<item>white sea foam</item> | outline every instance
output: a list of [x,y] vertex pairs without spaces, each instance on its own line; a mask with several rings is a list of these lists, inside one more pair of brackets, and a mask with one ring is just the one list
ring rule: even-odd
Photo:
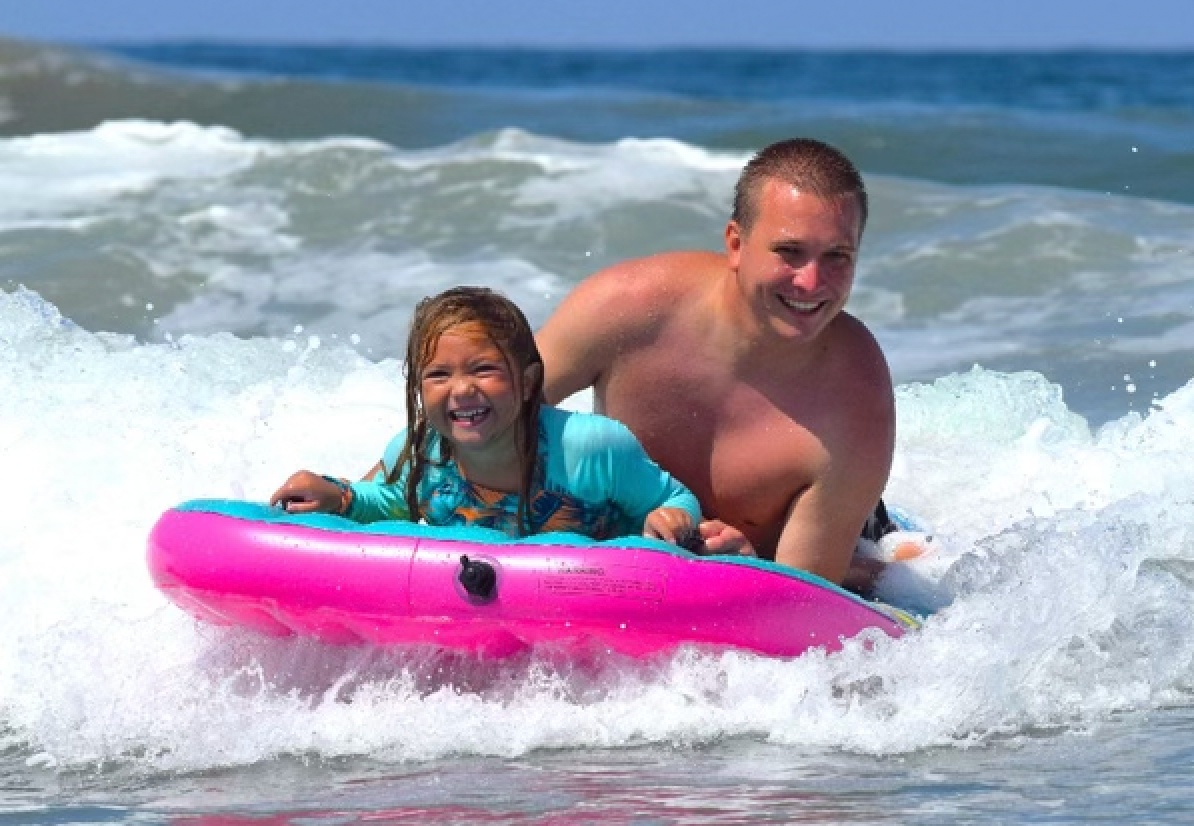
[[36,216],[99,210],[109,198],[145,191],[165,180],[193,181],[222,176],[249,166],[261,152],[260,146],[243,140],[232,130],[215,127],[201,127],[187,123],[165,124],[148,121],[123,121],[104,124],[85,132],[18,137],[0,141],[0,222]]
[[355,476],[370,466],[404,417],[399,363],[369,361],[344,345],[298,336],[245,340],[222,334],[151,344],[81,330],[30,290],[0,293],[0,447],[6,460],[0,495],[0,744],[16,748],[35,767],[125,763],[156,769],[243,765],[281,754],[366,755],[379,760],[419,760],[459,754],[519,755],[535,749],[711,742],[744,735],[804,749],[888,754],[1098,725],[1116,713],[1188,702],[1194,647],[1189,566],[1194,559],[1193,383],[1163,399],[1147,417],[1128,416],[1095,431],[1067,408],[1058,389],[1035,374],[974,371],[899,389],[900,439],[889,497],[932,523],[941,549],[885,584],[888,597],[934,600],[942,606],[923,631],[896,642],[881,637],[784,663],[742,654],[685,653],[648,667],[615,662],[594,673],[546,659],[499,669],[420,655],[257,638],[195,623],[153,590],[144,567],[145,534],[164,507],[200,495],[262,499],[298,466]]

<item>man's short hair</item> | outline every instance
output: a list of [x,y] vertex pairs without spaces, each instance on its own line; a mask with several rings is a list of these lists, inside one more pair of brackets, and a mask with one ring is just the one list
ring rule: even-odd
[[861,237],[868,215],[868,198],[864,182],[857,168],[842,152],[823,142],[807,138],[795,138],[774,143],[759,151],[744,167],[735,189],[732,217],[744,233],[748,232],[758,216],[758,201],[764,183],[768,180],[778,180],[821,197],[828,197],[849,194],[854,196],[859,208],[859,236]]

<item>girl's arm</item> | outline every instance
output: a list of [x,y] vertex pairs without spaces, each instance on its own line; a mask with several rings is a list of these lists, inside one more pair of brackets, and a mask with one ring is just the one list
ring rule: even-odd
[[700,506],[695,494],[652,460],[628,428],[612,420],[607,420],[612,424],[610,481],[614,500],[628,513],[641,520],[646,534],[674,542],[678,537],[677,531],[689,529],[699,523],[701,516]]
[[352,505],[347,515],[358,522],[367,523],[386,520],[399,520],[410,521],[410,514],[405,498],[405,476],[392,486],[383,482],[356,481],[349,486],[352,493]]
[[632,432],[618,421],[596,414],[574,414],[568,423],[567,451],[576,451],[568,463],[574,483],[595,499],[606,499],[615,503],[642,529],[645,535],[676,542],[700,522],[700,506],[696,496],[677,480],[651,460]]
[[404,427],[388,444],[381,459],[364,479],[350,484],[353,500],[352,517],[358,521],[367,522],[386,520],[410,520],[410,514],[405,498],[405,490],[408,468],[404,468],[393,485],[385,482],[391,468],[397,465],[407,437],[407,431]]

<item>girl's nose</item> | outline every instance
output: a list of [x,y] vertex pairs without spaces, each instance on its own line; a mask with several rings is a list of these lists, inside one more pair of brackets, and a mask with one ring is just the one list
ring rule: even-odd
[[476,390],[476,383],[473,377],[469,375],[458,376],[453,382],[452,387],[452,395],[465,396],[473,394]]

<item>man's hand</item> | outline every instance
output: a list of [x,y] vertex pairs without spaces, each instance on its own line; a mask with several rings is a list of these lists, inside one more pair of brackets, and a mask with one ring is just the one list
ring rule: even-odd
[[846,577],[841,584],[844,588],[867,598],[872,598],[878,579],[887,567],[884,560],[855,553],[852,558]]

